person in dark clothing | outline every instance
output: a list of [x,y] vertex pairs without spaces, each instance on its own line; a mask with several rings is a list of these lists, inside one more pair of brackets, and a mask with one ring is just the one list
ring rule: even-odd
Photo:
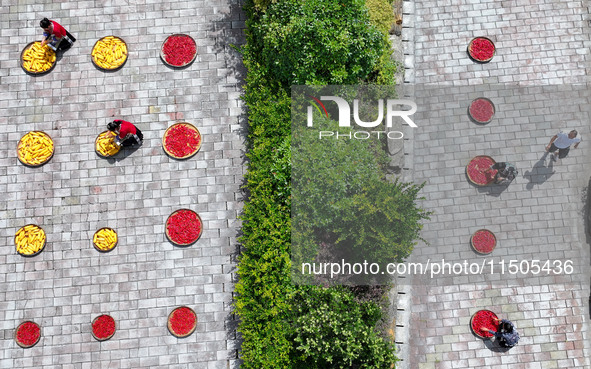
[[491,334],[493,334],[496,340],[501,347],[509,348],[514,346],[519,342],[520,337],[515,327],[511,321],[503,319],[504,320],[494,319],[499,323],[498,328],[496,332],[484,327],[481,328],[482,331],[487,331]]
[[497,170],[494,179],[496,184],[505,183],[503,182],[509,183],[514,180],[518,173],[518,172],[514,164],[505,162],[499,162],[494,164],[489,168],[484,171],[489,172],[493,170]]
[[143,135],[141,131],[131,123],[123,120],[115,120],[107,124],[108,130],[113,132],[117,134],[115,138],[115,144],[120,146],[124,146],[141,145],[143,141]]

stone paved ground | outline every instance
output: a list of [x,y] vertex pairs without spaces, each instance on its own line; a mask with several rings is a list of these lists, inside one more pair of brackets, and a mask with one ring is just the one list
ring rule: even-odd
[[[242,74],[237,55],[229,44],[241,44],[244,18],[235,0],[195,1],[115,0],[58,2],[3,0],[0,9],[4,44],[0,59],[0,153],[0,230],[0,368],[236,368],[237,344],[231,306],[235,270],[236,238],[239,227],[237,219],[242,200],[239,189],[243,175],[244,137],[239,83]],[[39,20],[45,16],[57,20],[79,39],[73,48],[65,53],[51,73],[38,77],[27,76],[19,66],[19,55],[25,44],[40,38]],[[93,140],[113,116],[133,121],[145,134],[143,147],[121,153],[113,160],[100,159],[94,152]],[[173,161],[162,151],[161,138],[165,129],[176,121],[191,121],[203,134],[203,146],[197,156],[185,161]],[[177,249],[164,239],[164,222],[170,213],[185,206],[198,212],[204,221],[204,233],[195,246]],[[27,168],[18,162],[15,151],[19,138],[30,130],[45,130],[54,140],[57,152],[48,164],[39,168]],[[131,52],[125,66],[119,71],[107,73],[92,67],[89,54],[96,40],[111,33],[125,39]],[[187,33],[197,40],[198,57],[190,67],[180,70],[169,69],[159,58],[160,45],[168,34]],[[25,258],[15,253],[13,238],[17,228],[28,223],[38,223],[48,234],[47,248],[37,257]],[[188,305],[198,313],[197,331],[186,339],[176,339],[168,333],[165,322],[170,311],[180,305]],[[34,348],[23,350],[13,340],[14,329],[22,320],[34,320],[41,325],[43,338]],[[113,315],[119,328],[113,339],[100,344],[91,337],[90,321],[102,312]],[[103,225],[115,228],[121,240],[111,253],[99,254],[91,245],[92,234]]]
[[[528,275],[518,278],[505,275],[428,278],[413,277],[409,345],[401,350],[407,354],[400,368],[591,368],[591,354],[589,314],[589,240],[585,233],[586,195],[591,171],[589,138],[589,88],[571,84],[587,82],[589,39],[587,3],[533,0],[497,1],[461,1],[429,0],[407,7],[415,12],[412,32],[406,31],[413,53],[414,71],[405,80],[415,83],[415,99],[428,111],[418,119],[409,153],[413,160],[413,179],[418,182],[426,181],[424,206],[434,211],[433,219],[425,225],[424,236],[430,245],[419,244],[413,261],[439,260],[480,262],[486,260],[574,260],[575,272],[572,276],[546,277]],[[522,336],[518,346],[503,354],[470,333],[469,322],[473,313],[485,307],[515,322]],[[517,164],[521,174],[509,187],[476,188],[466,181],[465,166],[473,156],[482,154]],[[585,140],[567,159],[552,165],[542,150],[556,130],[577,128]],[[495,42],[498,53],[490,64],[476,64],[466,56],[466,45],[475,36],[487,36]],[[497,106],[496,118],[487,126],[479,126],[468,120],[467,111],[470,100],[482,96],[489,97]],[[470,235],[479,228],[488,228],[498,236],[498,248],[487,258],[475,254],[469,247]],[[544,90],[520,88],[526,86],[556,85]],[[426,83],[440,88],[423,88]],[[442,86],[468,86],[454,89]]]

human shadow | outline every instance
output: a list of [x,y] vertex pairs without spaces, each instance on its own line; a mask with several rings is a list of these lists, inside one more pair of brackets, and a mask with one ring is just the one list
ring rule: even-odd
[[526,185],[526,189],[531,190],[533,189],[535,185],[539,185],[543,183],[549,179],[555,172],[553,168],[553,160],[549,159],[549,163],[546,167],[545,161],[549,153],[545,152],[541,158],[535,163],[531,170],[524,173],[524,177],[530,182]]
[[508,352],[511,348],[509,347],[504,347],[499,344],[496,340],[492,340],[488,339],[483,341],[485,342],[484,343],[487,348],[491,351],[495,352],[504,353]]

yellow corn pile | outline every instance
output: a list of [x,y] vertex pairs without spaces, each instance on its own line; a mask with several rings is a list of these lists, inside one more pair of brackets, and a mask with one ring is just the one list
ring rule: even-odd
[[30,165],[41,165],[50,159],[53,154],[54,150],[53,142],[49,136],[43,132],[37,131],[32,131],[22,137],[18,145],[18,157],[21,162]]
[[116,134],[110,131],[106,131],[98,135],[95,145],[95,148],[98,153],[103,156],[112,156],[118,153],[121,147],[116,145],[114,139]]
[[41,73],[46,71],[50,69],[56,60],[56,56],[55,52],[46,45],[41,46],[41,42],[37,41],[23,53],[22,60],[23,68],[29,72],[34,73]]
[[45,233],[43,229],[36,225],[26,225],[18,230],[15,235],[15,239],[16,249],[19,254],[26,255],[32,255],[40,251],[44,246],[46,239]]
[[106,69],[115,69],[121,66],[125,61],[127,57],[127,46],[120,38],[113,36],[107,36],[96,43],[92,51],[91,55],[95,64],[101,68]]
[[97,249],[102,251],[106,251],[110,250],[116,246],[117,240],[117,233],[113,229],[107,228],[102,228],[95,233],[93,238],[93,242]]

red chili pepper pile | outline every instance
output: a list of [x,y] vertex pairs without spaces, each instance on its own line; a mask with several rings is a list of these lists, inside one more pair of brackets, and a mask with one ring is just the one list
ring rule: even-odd
[[493,233],[487,230],[478,230],[472,237],[472,243],[474,247],[478,252],[483,253],[489,253],[493,251],[497,242]]
[[166,149],[176,157],[183,158],[192,154],[198,149],[201,139],[200,134],[189,126],[182,124],[177,124],[169,129],[167,132],[164,140]]
[[476,60],[481,61],[485,61],[493,57],[495,48],[494,44],[489,40],[485,38],[475,38],[472,42],[469,51],[471,57]]
[[101,315],[93,322],[92,327],[93,333],[96,338],[100,339],[104,339],[114,334],[116,328],[114,319],[108,315]]
[[190,210],[180,210],[170,216],[167,222],[166,227],[169,238],[175,243],[180,245],[189,244],[196,241],[200,236],[202,229],[201,223],[196,213]]
[[472,330],[478,335],[485,337],[491,337],[494,335],[486,331],[481,331],[481,328],[484,327],[488,329],[496,332],[498,329],[498,324],[492,318],[497,318],[496,314],[491,311],[487,310],[480,310],[473,316],[472,323]]
[[162,49],[166,62],[174,66],[183,66],[191,62],[196,52],[196,45],[194,41],[191,37],[184,35],[179,35],[177,36],[170,36],[165,42]]
[[473,101],[470,106],[469,111],[471,117],[478,122],[485,123],[491,120],[494,114],[494,106],[488,99],[480,98]]
[[469,178],[475,183],[479,185],[486,185],[493,179],[497,172],[497,170],[492,170],[486,174],[485,171],[486,169],[490,168],[491,165],[493,165],[493,161],[489,157],[480,156],[475,158],[468,164],[467,171]]
[[21,324],[18,329],[16,333],[16,340],[21,344],[25,346],[30,346],[36,343],[40,336],[40,327],[36,323],[32,322],[26,322]]
[[188,334],[193,328],[196,323],[196,315],[190,308],[186,307],[181,307],[174,310],[170,318],[170,325],[171,329],[176,335],[183,336]]

